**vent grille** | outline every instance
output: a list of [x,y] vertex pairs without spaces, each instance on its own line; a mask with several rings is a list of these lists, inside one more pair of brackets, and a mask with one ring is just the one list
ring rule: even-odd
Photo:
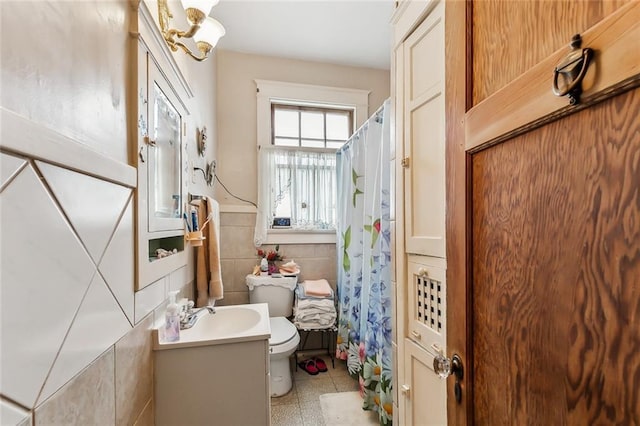
[[416,302],[416,320],[429,328],[439,333],[442,331],[442,283],[437,280],[423,276],[416,276],[417,283],[416,288],[417,293]]

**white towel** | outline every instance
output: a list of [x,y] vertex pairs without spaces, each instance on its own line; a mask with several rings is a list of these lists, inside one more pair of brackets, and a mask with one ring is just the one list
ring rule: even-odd
[[330,299],[297,299],[297,305],[298,309],[314,308],[321,309],[327,309],[333,311],[335,311],[334,301]]

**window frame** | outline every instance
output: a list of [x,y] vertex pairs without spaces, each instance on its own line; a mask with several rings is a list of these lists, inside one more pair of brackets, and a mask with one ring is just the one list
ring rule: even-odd
[[[344,113],[348,119],[348,127],[350,131],[349,135],[353,134],[355,130],[353,117],[355,113],[354,109],[341,106],[311,106],[304,104],[298,104],[279,102],[271,102],[271,123],[275,122],[275,116],[276,110],[289,110],[298,112],[298,137],[275,135],[275,130],[272,126],[271,133],[271,142],[273,146],[288,146],[286,145],[276,145],[276,139],[298,140],[298,146],[288,145],[295,149],[310,149],[315,147],[306,147],[302,145],[302,140],[310,140],[323,142],[324,146],[322,148],[318,147],[316,148],[327,150],[337,150],[334,148],[327,147],[327,143],[332,142],[343,142],[342,140],[336,139],[329,139],[327,136],[327,114],[334,112]],[[324,138],[322,139],[307,137],[303,137],[301,128],[302,122],[301,112],[311,112],[322,113],[323,117],[323,132]]]
[[[311,107],[349,109],[353,110],[352,122],[354,131],[364,124],[368,116],[368,98],[371,91],[358,89],[342,88],[265,80],[255,80],[257,92],[257,148],[264,146],[272,146],[273,137],[272,120],[272,104],[286,104]],[[274,229],[268,228],[266,244],[275,244],[336,243],[335,230],[308,230]],[[293,147],[295,149],[305,150],[313,148]]]

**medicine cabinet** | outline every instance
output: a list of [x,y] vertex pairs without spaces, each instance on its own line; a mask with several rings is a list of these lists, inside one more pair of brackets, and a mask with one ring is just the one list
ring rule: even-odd
[[135,150],[134,159],[138,174],[138,183],[136,193],[137,222],[136,226],[137,278],[136,290],[140,290],[186,264],[183,214],[185,209],[187,160],[186,151],[187,139],[189,124],[188,100],[192,97],[192,93],[172,55],[167,47],[145,2],[138,3],[137,19],[132,19],[132,40],[130,62],[132,66],[130,114],[132,146]]

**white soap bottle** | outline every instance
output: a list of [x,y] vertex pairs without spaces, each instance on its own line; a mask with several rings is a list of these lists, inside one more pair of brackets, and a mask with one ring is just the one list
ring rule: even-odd
[[165,316],[165,329],[164,331],[165,341],[172,342],[178,341],[180,336],[180,311],[179,307],[176,302],[176,296],[179,291],[173,291],[169,293],[169,303],[166,309]]

